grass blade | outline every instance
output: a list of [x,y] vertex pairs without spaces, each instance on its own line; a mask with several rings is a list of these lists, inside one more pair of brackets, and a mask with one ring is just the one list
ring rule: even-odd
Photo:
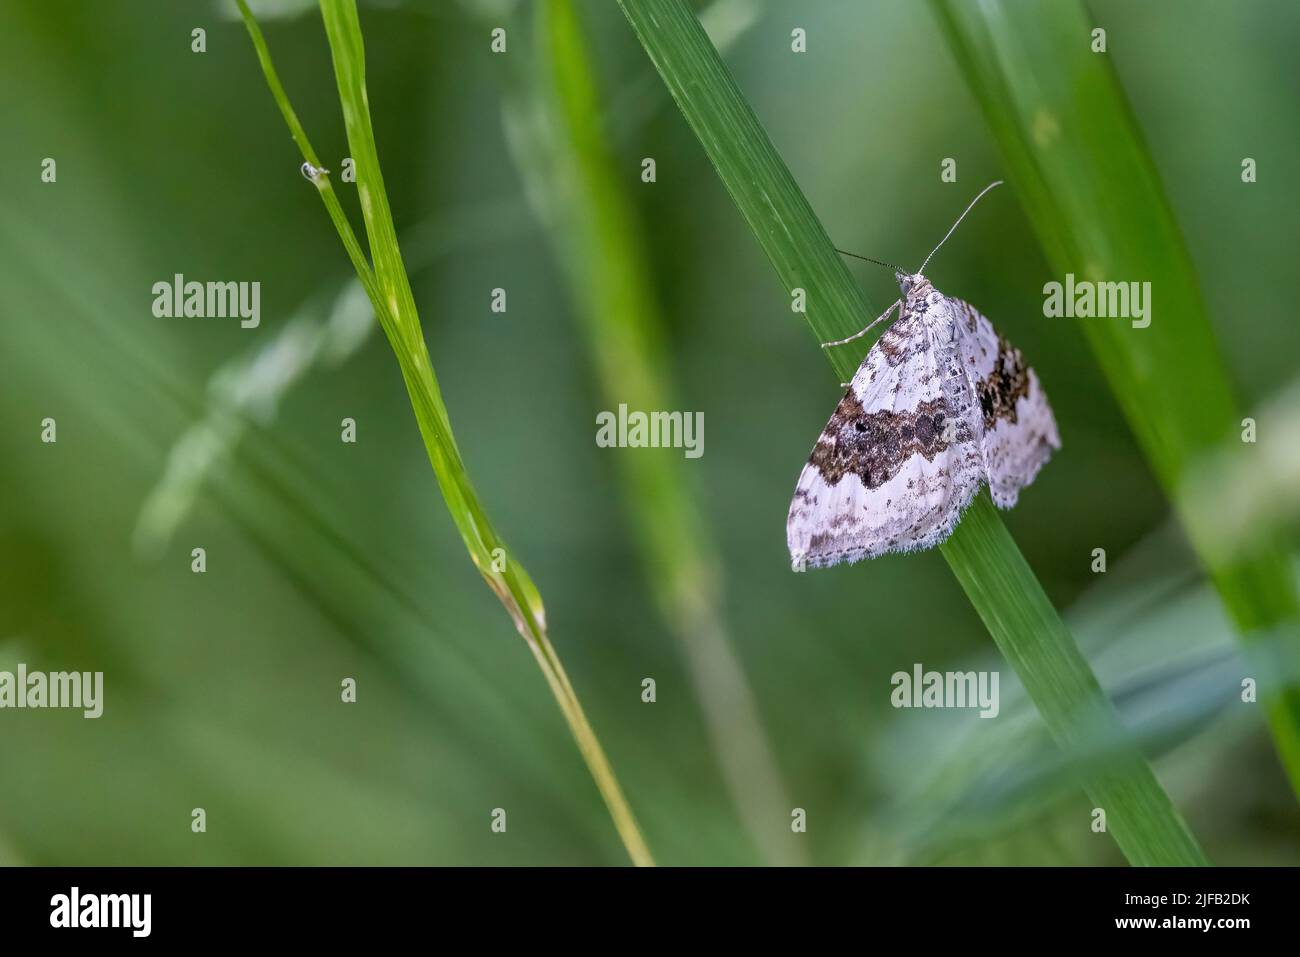
[[[663,328],[637,215],[599,120],[605,113],[590,44],[572,0],[547,0],[536,5],[536,73],[513,84],[504,107],[516,164],[541,215],[576,304],[606,408],[676,409]],[[763,859],[783,866],[806,863],[801,842],[782,824],[792,807],[754,697],[722,612],[725,585],[719,559],[695,494],[689,469],[680,456],[661,453],[648,456],[618,456],[615,462],[644,570],[664,621],[678,639],[712,746],[732,798]]]
[[[313,179],[400,365],[417,422],[446,504],[479,573],[502,602],[541,669],[599,789],[632,861],[640,866],[654,863],[616,778],[549,639],[540,595],[522,565],[513,558],[491,525],[464,468],[428,354],[388,203],[370,119],[365,83],[364,49],[355,0],[321,0],[320,6],[332,55],[349,145],[357,170],[357,183],[373,265],[372,271],[325,175]],[[272,93],[306,161],[319,168],[320,164],[274,70],[265,41],[245,0],[236,0]]]
[[[937,15],[1007,162],[1008,170],[1054,270],[1092,281],[1148,281],[1159,312],[1145,329],[1112,319],[1081,322],[1082,329],[1153,471],[1177,510],[1236,627],[1269,675],[1293,675],[1300,660],[1300,601],[1283,552],[1273,541],[1258,542],[1249,553],[1232,554],[1200,520],[1184,489],[1190,467],[1222,445],[1233,446],[1242,419],[1208,317],[1193,264],[1155,168],[1109,58],[1091,51],[1090,34],[1095,25],[1079,3],[1017,4],[994,0],[978,4],[935,0]],[[1300,795],[1300,688],[1283,679],[1276,688],[1261,680],[1275,744],[1295,791]],[[1195,399],[1189,400],[1187,383],[1194,383]]]
[[[809,328],[819,342],[845,337],[882,310],[869,308],[812,209],[689,8],[680,0],[619,0],[633,29],[777,272],[787,293],[798,287],[807,291]],[[980,495],[942,552],[1004,655],[1016,669],[1059,746],[1071,754],[1077,742],[1106,733],[1122,734],[1118,719],[1073,640],[986,496]],[[1106,808],[1111,833],[1130,863],[1143,864],[1205,864],[1203,854],[1140,753],[1132,748],[1103,767],[1089,766],[1082,773],[1083,785],[1097,806]],[[839,381],[847,381],[856,366],[845,349],[827,352]]]

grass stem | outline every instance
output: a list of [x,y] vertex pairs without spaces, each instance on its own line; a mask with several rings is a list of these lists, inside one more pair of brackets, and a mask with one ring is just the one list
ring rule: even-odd
[[[331,50],[350,149],[357,168],[357,185],[373,264],[371,268],[326,176],[313,179],[399,363],[425,447],[449,511],[480,574],[505,607],[534,656],[562,712],[632,861],[640,867],[654,862],[629,805],[548,636],[541,596],[521,564],[513,558],[489,521],[460,457],[426,346],[384,188],[370,117],[364,75],[364,49],[355,0],[321,0],[320,6]],[[268,85],[305,160],[318,169],[321,165],[275,71],[264,37],[245,0],[236,0]]]

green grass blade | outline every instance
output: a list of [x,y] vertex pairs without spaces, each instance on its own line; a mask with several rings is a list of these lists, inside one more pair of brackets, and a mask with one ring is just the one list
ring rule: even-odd
[[[649,56],[777,272],[786,291],[802,287],[807,293],[809,327],[819,342],[853,333],[882,310],[869,308],[812,209],[691,11],[681,0],[620,0],[623,10]],[[1078,741],[1117,730],[1118,719],[1072,639],[987,498],[981,495],[943,548],[944,555],[1004,655],[1016,669],[1058,744],[1069,753]],[[1130,862],[1141,865],[1206,863],[1198,846],[1142,756],[1132,748],[1122,760],[1084,770],[1082,783],[1096,805],[1106,809],[1110,832]],[[847,381],[856,367],[847,349],[827,351],[839,381]]]
[[[549,639],[540,595],[522,565],[513,558],[489,521],[464,468],[428,354],[384,188],[365,89],[364,49],[355,0],[321,0],[321,10],[331,51],[372,259],[372,271],[326,177],[314,180],[397,359],[425,446],[445,501],[476,567],[506,608],[541,669],[599,789],[632,860],[640,866],[654,863],[616,778]],[[306,161],[321,166],[275,72],[266,43],[245,1],[236,0],[272,93]]]
[[[1191,466],[1221,445],[1236,445],[1242,418],[1208,317],[1193,264],[1155,168],[1108,55],[1091,52],[1092,20],[1079,3],[1025,4],[994,0],[978,4],[935,0],[937,15],[1007,162],[1009,172],[1055,272],[1093,281],[1150,281],[1153,305],[1148,328],[1135,328],[1123,320],[1083,320],[1080,325],[1157,478],[1175,506],[1234,623],[1270,674],[1294,675],[1300,656],[1300,602],[1282,550],[1271,541],[1259,543],[1247,554],[1233,554],[1221,547],[1186,499],[1184,482]],[[1281,681],[1276,689],[1261,681],[1274,740],[1295,792],[1300,795],[1300,688]],[[1271,663],[1262,652],[1265,642],[1285,658]]]
[[[645,410],[678,408],[664,341],[664,324],[647,265],[649,259],[637,214],[603,126],[602,93],[586,31],[571,0],[547,0],[536,5],[537,72],[524,89],[513,89],[507,102],[508,126],[520,131],[510,138],[518,169],[530,185],[526,193],[544,201],[543,216],[577,307],[606,406]],[[765,861],[786,866],[807,863],[801,841],[782,825],[792,805],[773,754],[752,689],[734,649],[722,609],[725,585],[722,567],[697,500],[690,465],[677,452],[616,456],[615,464],[645,572],[663,618],[679,642],[711,743],[733,801]]]
[[1020,678],[1052,736],[1065,753],[1078,759],[1078,771],[1093,802],[1107,812],[1109,827],[1125,856],[1135,865],[1206,863],[1197,845],[1140,752],[1130,744],[1106,753],[1101,761],[1092,758],[1097,740],[1124,740],[1128,737],[1077,643],[1042,590],[987,496],[981,496],[962,521],[963,534],[954,534],[944,549],[945,557],[1004,655]]

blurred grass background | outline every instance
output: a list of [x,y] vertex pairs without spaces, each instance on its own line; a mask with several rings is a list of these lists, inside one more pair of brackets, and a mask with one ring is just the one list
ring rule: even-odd
[[[6,148],[0,156],[0,370],[0,667],[104,669],[107,713],[98,722],[61,712],[0,712],[0,861],[30,863],[620,863],[626,858],[560,716],[438,505],[405,395],[380,335],[313,367],[247,428],[155,560],[132,550],[132,534],[175,442],[220,400],[209,379],[274,339],[295,314],[324,323],[351,269],[321,211],[230,6],[140,0],[114,5],[19,0],[0,10],[0,71]],[[678,403],[705,414],[705,456],[687,466],[727,581],[724,614],[792,803],[809,811],[804,853],[816,863],[1116,863],[1112,842],[1087,831],[1087,803],[1051,764],[1031,710],[1018,716],[1003,667],[1004,719],[889,709],[889,675],[900,669],[998,667],[985,631],[937,552],[793,577],[782,530],[793,481],[838,395],[798,319],[772,297],[767,265],[613,3],[578,3],[609,104],[610,150],[643,231]],[[363,3],[371,111],[398,234],[441,237],[411,280],[459,443],[486,505],[536,579],[569,671],[660,863],[758,863],[764,842],[745,828],[714,754],[680,649],[647,582],[618,481],[621,457],[679,456],[680,451],[596,449],[595,412],[609,407],[544,223],[534,220],[502,121],[503,69],[484,28],[494,4]],[[1041,285],[1054,278],[1012,193],[987,201],[929,271],[940,287],[979,306],[1034,364],[1053,400],[1065,446],[1005,521],[1127,719],[1143,731],[1163,782],[1215,863],[1300,863],[1300,821],[1257,709],[1227,694],[1244,671],[1229,629],[1087,349],[1077,320],[1043,319]],[[1300,12],[1281,2],[1091,4],[1173,202],[1243,404],[1256,408],[1297,376],[1296,273],[1282,262],[1296,229],[1296,74],[1290,59]],[[800,7],[722,0],[707,7],[731,71],[838,245],[884,259],[919,260],[975,188],[1000,175],[999,155],[925,5],[820,1]],[[301,119],[331,170],[348,151],[318,13],[263,21]],[[150,285],[178,271],[193,279],[261,280],[263,325],[152,317]],[[874,300],[892,295],[884,270],[854,269]],[[357,446],[337,441],[342,417],[358,420]],[[358,678],[358,704],[338,702],[342,677]],[[793,26],[808,30],[809,54],[789,53]],[[1259,183],[1240,183],[1242,157],[1259,160]],[[58,419],[58,444],[38,442],[43,417]],[[189,550],[207,548],[208,574],[190,573]],[[658,183],[639,182],[641,157],[657,158]],[[488,830],[492,807],[508,809],[508,834]],[[508,288],[508,312],[489,312],[489,290]],[[958,183],[939,184],[939,162],[957,158]],[[58,160],[58,184],[39,182],[43,157]],[[208,810],[208,834],[189,832],[194,806]],[[1089,572],[1094,547],[1111,556],[1105,577]],[[190,53],[190,30],[207,28],[207,54]],[[511,33],[508,56],[527,56],[530,37]],[[658,703],[639,700],[645,676],[657,679]],[[357,224],[355,196],[338,188]]]

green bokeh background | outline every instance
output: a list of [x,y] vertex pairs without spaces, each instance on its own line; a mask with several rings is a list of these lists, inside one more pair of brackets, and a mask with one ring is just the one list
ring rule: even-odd
[[[626,857],[560,715],[522,642],[470,564],[437,491],[392,354],[377,333],[345,361],[313,367],[210,476],[164,553],[154,559],[132,548],[133,529],[176,441],[209,406],[216,371],[270,343],[295,313],[317,320],[352,271],[310,186],[231,2],[9,0],[0,22],[0,668],[104,670],[106,715],[0,711],[0,862],[40,864],[618,864]],[[606,124],[646,238],[681,408],[705,413],[704,456],[685,465],[721,555],[727,625],[793,804],[808,810],[808,834],[790,836],[788,816],[769,823],[814,863],[1119,863],[1111,841],[1090,831],[1087,800],[1043,765],[1034,748],[1004,753],[1006,790],[963,789],[952,742],[991,749],[993,721],[889,708],[890,674],[913,667],[1006,669],[941,557],[932,552],[797,576],[790,574],[783,524],[795,478],[840,391],[614,3],[581,5],[605,83]],[[429,346],[464,458],[487,508],[543,592],[551,635],[660,862],[749,865],[765,860],[728,793],[678,646],[651,598],[623,507],[614,457],[681,456],[673,450],[597,449],[594,416],[604,408],[571,298],[502,132],[503,60],[487,47],[494,5],[416,0],[362,5],[372,115],[397,229],[441,231],[443,252],[411,275]],[[1295,266],[1300,7],[1280,0],[1113,3],[1091,4],[1192,250],[1229,367],[1251,408],[1297,376]],[[1118,683],[1192,645],[1231,655],[1235,646],[1084,343],[1077,320],[1043,318],[1041,288],[1052,276],[1010,189],[992,193],[927,270],[940,289],[976,304],[1030,359],[1051,396],[1065,446],[1005,520],[1050,596]],[[972,195],[1001,172],[994,146],[925,4],[902,2],[727,3],[716,5],[739,29],[724,58],[837,244],[881,259],[918,263]],[[1198,710],[1198,693],[1178,684],[1151,700],[1198,714],[1194,727],[1150,745],[1162,780],[1216,863],[1300,863],[1300,819],[1256,709],[1233,701]],[[348,151],[320,16],[312,9],[263,20],[279,72],[318,150],[335,171]],[[188,278],[261,281],[262,323],[152,317],[152,284],[180,272]],[[918,797],[951,789],[966,796],[932,820]],[[865,265],[858,274],[881,302],[892,298],[889,273]],[[791,27],[808,30],[809,53],[790,53]],[[341,678],[357,678],[358,703],[339,702]],[[341,418],[358,421],[358,444],[339,442]],[[939,182],[942,158],[957,158],[957,184]],[[58,444],[39,442],[44,417],[58,420]],[[508,289],[508,312],[488,310],[493,287]],[[657,158],[657,183],[639,181],[643,156]],[[42,158],[57,159],[58,183],[40,182]],[[528,57],[529,37],[511,35],[509,57]],[[1096,547],[1111,558],[1105,577],[1089,571]],[[1240,182],[1245,156],[1258,160],[1259,182]],[[207,549],[207,574],[189,571],[195,546]],[[658,702],[641,703],[642,678],[656,678]],[[509,813],[506,835],[488,828],[495,807]],[[193,807],[207,810],[207,833],[190,832]],[[190,52],[193,28],[207,29],[207,53]],[[359,226],[353,188],[334,179]],[[1142,624],[1107,610],[1142,606]],[[303,5],[258,3],[259,16]]]

